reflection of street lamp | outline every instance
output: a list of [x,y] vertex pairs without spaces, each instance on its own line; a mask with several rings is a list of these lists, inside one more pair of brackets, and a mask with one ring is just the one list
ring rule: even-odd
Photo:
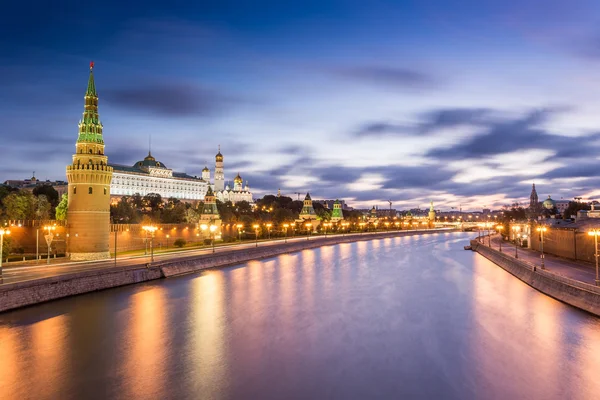
[[54,233],[53,232],[56,228],[57,227],[53,225],[51,226],[44,226],[44,228],[43,228],[47,233],[45,236],[46,241],[48,250],[47,255],[47,264],[51,263],[50,262],[50,257],[51,245],[54,237]]
[[[536,229],[541,235],[541,268],[542,270],[545,269],[545,265],[544,260],[545,256],[544,255],[544,234],[547,230],[547,227],[543,226],[544,227],[539,227]],[[535,267],[534,265],[534,269],[535,271]]]
[[[600,278],[599,273],[598,256],[599,258],[598,249],[598,235],[600,235],[600,230],[596,229],[592,229],[594,230],[589,231],[587,235],[594,236],[595,244],[595,250],[596,270],[596,277],[595,282],[596,286],[600,286]],[[1,266],[1,261],[0,264]]]
[[149,226],[143,226],[142,228],[146,233],[150,233],[151,235],[150,247],[151,255],[151,262],[155,261],[154,260],[153,253],[153,241],[155,232],[158,228],[157,227],[152,225],[147,225]]
[[499,247],[499,251],[502,252],[502,236],[501,231],[503,230],[503,226],[502,225],[498,225],[497,227],[496,225],[496,229],[500,234]]
[[2,268],[3,248],[3,241],[4,235],[10,235],[10,230],[8,229],[0,228],[0,284],[2,281]]
[[268,240],[270,240],[270,232],[272,225],[271,223],[267,223],[266,226],[268,230]]
[[258,232],[259,226],[258,224],[254,224],[253,227],[255,231],[255,235],[256,245],[255,247],[258,247]]
[[285,223],[287,224],[284,224],[283,226],[285,229],[285,234],[284,243],[287,243],[287,231],[289,227],[289,224]]

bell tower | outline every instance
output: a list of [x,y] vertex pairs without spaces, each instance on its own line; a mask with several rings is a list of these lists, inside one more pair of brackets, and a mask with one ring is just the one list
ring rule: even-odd
[[114,168],[108,166],[103,137],[103,127],[99,119],[98,108],[98,97],[95,86],[93,71],[94,63],[91,61],[88,85],[85,95],[84,112],[78,126],[79,130],[75,153],[72,157],[72,164],[66,167],[66,172],[68,183],[68,201],[67,224],[69,235],[68,241],[69,255],[72,260],[93,260],[109,258],[110,212],[110,185]]

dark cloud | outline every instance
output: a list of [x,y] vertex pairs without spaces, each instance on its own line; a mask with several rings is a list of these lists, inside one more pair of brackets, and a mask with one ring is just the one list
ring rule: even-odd
[[412,124],[400,124],[387,121],[380,121],[367,123],[361,126],[354,134],[359,137],[382,136],[408,136],[434,133],[439,129],[461,126],[480,126],[489,122],[491,110],[483,108],[448,108],[429,111],[420,115],[418,123]]
[[439,81],[429,74],[419,71],[407,68],[383,66],[360,66],[356,67],[343,67],[332,70],[335,75],[348,79],[381,85],[391,88],[414,89],[418,90],[435,88],[439,85]]
[[480,133],[448,147],[431,150],[427,155],[434,159],[462,159],[469,158],[476,159],[523,150],[538,149],[553,151],[565,156],[573,155],[581,148],[582,140],[588,141],[588,145],[599,148],[591,143],[600,137],[599,133],[595,133],[584,138],[575,138],[570,136],[555,134],[539,127],[540,124],[548,121],[559,109],[544,109],[532,111],[517,119],[496,120],[485,125]]
[[240,101],[240,100],[214,90],[192,85],[172,84],[162,84],[152,83],[133,87],[103,90],[101,94],[103,99],[111,106],[128,108],[132,110],[148,113],[154,113],[169,117],[204,117],[214,115],[230,108]]

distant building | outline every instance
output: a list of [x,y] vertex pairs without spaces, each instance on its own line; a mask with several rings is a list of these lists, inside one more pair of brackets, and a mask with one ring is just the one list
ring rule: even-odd
[[331,216],[331,221],[334,222],[338,222],[343,220],[343,215],[341,203],[339,200],[336,200],[333,205],[333,208]]
[[318,203],[323,205],[327,208],[329,209],[333,209],[334,208],[334,204],[336,201],[340,203],[341,207],[341,209],[346,210],[350,209],[349,208],[345,202],[345,200],[331,200],[327,199],[329,200],[313,200],[314,203]]
[[535,183],[533,183],[532,186],[532,190],[530,196],[530,203],[529,208],[530,212],[535,213],[539,211],[539,201],[537,192],[535,187]]
[[50,180],[42,181],[38,180],[34,175],[32,178],[23,180],[8,180],[4,182],[4,185],[9,186],[13,188],[22,189],[32,191],[37,187],[41,186],[46,185],[52,186],[58,193],[59,197],[63,194],[67,193],[68,189],[68,182],[64,181],[48,181]]

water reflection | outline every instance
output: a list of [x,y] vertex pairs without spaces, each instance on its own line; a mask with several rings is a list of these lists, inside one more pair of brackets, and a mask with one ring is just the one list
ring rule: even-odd
[[509,398],[580,399],[595,398],[600,389],[600,320],[542,295],[478,255],[461,250],[469,234],[432,234],[324,247],[247,264],[144,285],[132,286],[59,301],[0,315],[0,398],[180,398],[384,398],[505,399]]

